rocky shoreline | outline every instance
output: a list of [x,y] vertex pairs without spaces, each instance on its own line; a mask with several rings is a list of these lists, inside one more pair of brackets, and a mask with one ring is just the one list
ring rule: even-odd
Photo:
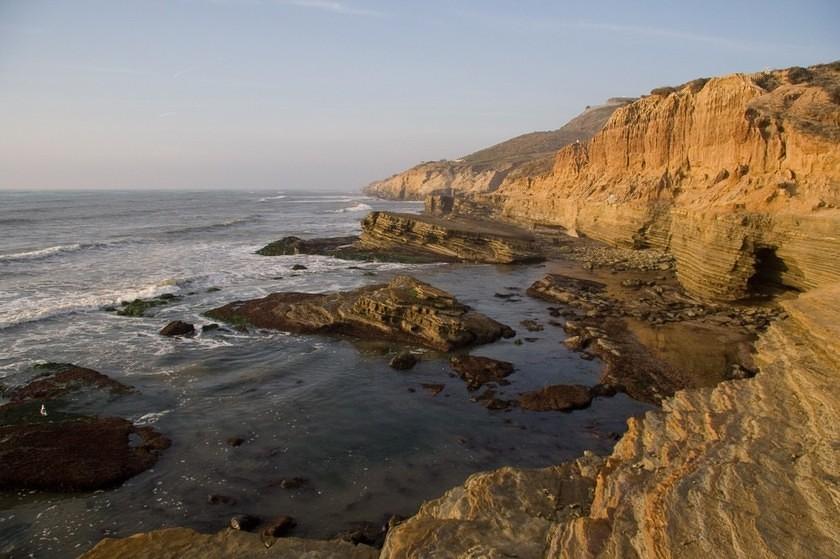
[[[493,411],[515,406],[534,413],[567,412],[589,406],[594,398],[609,397],[620,391],[645,402],[659,403],[684,389],[711,386],[728,379],[750,379],[756,372],[749,350],[755,338],[776,320],[788,318],[787,310],[762,302],[760,306],[711,303],[689,296],[677,283],[665,257],[655,252],[614,250],[558,235],[555,242],[541,235],[542,252],[550,255],[548,270],[561,263],[566,274],[549,273],[532,284],[499,296],[511,299],[525,295],[552,302],[545,320],[524,320],[522,329],[537,332],[547,328],[562,328],[568,333],[564,344],[588,359],[600,359],[604,366],[595,386],[549,385],[511,400],[497,397],[496,391],[514,371],[510,363],[467,355],[452,357],[452,369],[476,394],[474,400]],[[609,461],[590,455],[578,461],[538,471],[508,469],[473,476],[463,488],[423,507],[413,519],[390,524],[381,557],[424,557],[431,552],[454,558],[466,552],[489,557],[515,549],[523,557],[542,557],[544,543],[560,524],[587,516],[592,508],[591,499]],[[413,278],[398,276],[388,284],[368,286],[352,292],[328,294],[278,293],[256,300],[232,303],[207,312],[207,316],[238,328],[269,328],[298,332],[387,339],[446,352],[514,334],[510,328],[471,311],[448,294]],[[684,369],[628,326],[631,321],[657,331],[670,327],[677,333],[696,327],[718,329],[719,339],[739,348],[732,361],[715,361],[716,373],[712,378]],[[164,530],[120,540],[105,540],[84,557],[105,557],[115,553],[154,558],[156,551],[178,543],[224,557],[230,546],[256,546],[258,540],[228,529],[212,537],[187,530]],[[328,542],[282,537],[271,541],[272,556],[283,557],[305,552],[315,557],[380,556],[377,549],[358,544],[351,552],[343,541]],[[295,241],[285,246],[316,250],[344,245],[347,238]],[[479,507],[465,518],[460,511],[465,507]],[[430,385],[429,390],[438,393],[444,385]],[[722,348],[701,348],[713,355]],[[451,250],[457,256],[457,243]]]
[[[374,536],[325,541],[288,538],[292,519],[263,526],[245,515],[214,536],[183,529],[164,529],[120,539],[105,539],[82,557],[230,556],[427,558],[580,558],[752,556],[765,557],[828,557],[840,555],[834,520],[838,511],[840,408],[834,390],[840,365],[836,351],[840,328],[840,270],[837,266],[837,138],[819,126],[837,115],[840,65],[696,81],[663,90],[617,109],[590,142],[567,145],[539,175],[513,175],[462,197],[434,193],[423,216],[374,211],[363,220],[361,236],[326,239],[283,238],[258,251],[265,257],[315,253],[344,259],[532,264],[545,260],[545,275],[530,285],[516,285],[494,296],[514,304],[524,296],[551,302],[546,316],[520,322],[529,333],[561,327],[566,347],[603,366],[596,384],[552,384],[505,399],[498,392],[516,371],[510,362],[467,354],[469,348],[515,335],[511,328],[473,310],[442,290],[407,276],[341,293],[277,293],[212,309],[206,315],[240,329],[255,328],[376,339],[448,353],[452,370],[490,413],[504,413],[514,407],[533,413],[571,413],[619,393],[660,407],[628,422],[628,430],[606,458],[587,453],[577,459],[542,469],[503,468],[473,475],[405,520],[391,518]],[[155,432],[140,446],[152,457],[166,446]],[[411,353],[394,358],[393,369],[408,370],[414,363]],[[404,197],[408,182],[393,177],[376,188],[398,188]],[[16,392],[46,394],[52,390],[34,385]],[[424,388],[437,395],[443,385],[427,383]],[[381,552],[365,543],[382,543]]]

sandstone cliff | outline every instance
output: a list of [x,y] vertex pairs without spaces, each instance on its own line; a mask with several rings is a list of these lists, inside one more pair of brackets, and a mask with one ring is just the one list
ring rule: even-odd
[[840,307],[833,303],[840,297],[840,285],[811,292],[785,304],[789,317],[771,327],[761,338],[756,359],[761,370],[755,378],[725,382],[713,388],[682,391],[643,418],[630,420],[629,429],[605,463],[591,457],[543,470],[503,469],[470,477],[464,485],[423,506],[416,516],[390,531],[380,559],[443,557],[597,558],[840,557],[840,538],[834,525],[840,508],[837,481],[840,471],[836,445],[840,437],[840,407],[835,388],[840,370],[835,344],[840,334]]
[[426,162],[381,181],[373,182],[364,189],[367,194],[384,198],[422,200],[425,195],[435,191],[452,188],[464,192],[479,192],[496,190],[506,181],[545,172],[551,169],[554,154],[565,145],[589,139],[600,130],[613,112],[631,100],[624,98],[612,98],[603,105],[589,108],[558,130],[525,134],[453,161],[449,160]]
[[735,299],[749,295],[754,283],[773,283],[804,290],[840,280],[840,261],[831,257],[840,251],[840,63],[819,66],[697,80],[676,88],[659,88],[646,97],[615,111],[602,130],[587,143],[569,145],[558,152],[551,173],[509,181],[480,202],[493,205],[502,217],[519,222],[558,226],[608,243],[668,249],[676,256],[679,279],[693,292],[714,298]]

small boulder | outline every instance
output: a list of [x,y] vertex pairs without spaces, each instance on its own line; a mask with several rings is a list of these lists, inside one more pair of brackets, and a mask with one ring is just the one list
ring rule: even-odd
[[195,327],[191,324],[178,320],[168,323],[159,333],[160,335],[169,337],[184,336],[190,336],[195,334]]
[[235,530],[246,531],[252,531],[260,523],[260,519],[251,515],[243,514],[232,517],[229,523],[230,527]]
[[497,360],[485,357],[466,355],[468,356],[456,356],[451,358],[450,363],[452,367],[467,384],[469,390],[475,390],[487,383],[494,382],[503,382],[504,378],[511,374],[514,369],[512,363]]
[[418,358],[411,352],[406,351],[400,353],[391,359],[389,366],[394,369],[399,370],[408,370],[414,367],[418,361]]
[[215,505],[233,505],[238,501],[234,498],[229,496],[217,494],[213,494],[208,496],[208,504]]
[[294,264],[291,269],[294,271],[297,271],[304,270],[308,269],[307,266],[300,264]]
[[569,411],[589,407],[593,398],[589,387],[581,385],[551,385],[538,390],[520,395],[519,404],[524,409],[532,411]]
[[276,538],[285,536],[296,526],[296,522],[292,517],[283,515],[275,518],[266,524],[261,533],[264,538]]

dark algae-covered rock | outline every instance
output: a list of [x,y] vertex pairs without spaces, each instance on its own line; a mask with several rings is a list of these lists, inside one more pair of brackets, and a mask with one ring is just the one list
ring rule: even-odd
[[392,358],[389,364],[390,367],[397,370],[408,370],[414,367],[418,361],[417,356],[410,352],[406,351],[400,353]]
[[167,305],[180,299],[180,297],[172,294],[164,294],[157,297],[149,299],[136,299],[132,301],[123,301],[119,307],[113,309],[119,316],[138,317],[146,316],[147,311],[156,307]]
[[89,388],[101,390],[107,390],[115,394],[131,392],[131,387],[114,380],[103,374],[93,370],[66,363],[45,363],[36,365],[32,368],[40,374],[33,380],[24,386],[8,389],[5,397],[14,403],[32,400],[48,400],[60,397],[71,392]]
[[488,383],[501,383],[505,382],[504,378],[508,376],[515,370],[512,363],[479,356],[464,355],[452,357],[450,361],[451,366],[456,372],[467,384],[468,390],[475,390]]
[[593,395],[589,387],[581,385],[551,385],[532,392],[522,394],[519,399],[519,405],[524,409],[532,411],[570,411],[587,407],[592,403]]
[[443,351],[492,342],[504,336],[509,337],[514,333],[510,328],[471,309],[446,292],[407,276],[397,276],[388,283],[363,287],[352,291],[317,294],[292,292],[274,293],[260,299],[234,302],[205,313],[211,318],[231,323],[300,333],[346,335],[364,339],[387,340],[428,347]]
[[196,331],[194,326],[195,325],[178,320],[169,323],[160,330],[159,334],[166,337],[189,336],[194,335]]
[[97,409],[81,412],[65,411],[71,401],[77,406],[91,408],[92,396],[112,397],[132,392],[131,388],[95,371],[70,364],[50,363],[33,367],[38,375],[29,384],[11,389],[6,396],[11,401],[0,407],[0,490],[30,489],[61,492],[88,491],[113,487],[154,465],[161,451],[169,446],[169,440],[151,427],[139,427],[122,418],[82,414],[87,413],[97,414]]
[[48,413],[46,417],[40,415],[40,404],[33,402],[20,404],[9,404],[0,408],[0,489],[33,489],[63,492],[91,491],[115,486],[154,465],[161,450],[169,447],[169,440],[150,427],[136,427],[128,420],[112,417],[90,417]]

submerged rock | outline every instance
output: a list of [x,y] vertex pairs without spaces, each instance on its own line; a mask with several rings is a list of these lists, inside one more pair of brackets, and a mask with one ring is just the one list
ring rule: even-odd
[[0,407],[0,489],[32,489],[61,492],[91,491],[115,486],[154,465],[161,451],[169,446],[169,440],[151,427],[137,427],[125,419],[110,417],[83,417],[50,411],[46,417],[39,414],[40,404],[33,403],[11,404]]
[[120,316],[139,317],[145,316],[148,310],[157,307],[169,304],[180,299],[180,297],[170,294],[164,294],[151,299],[136,299],[132,301],[124,301],[119,308],[112,309]]
[[90,407],[98,394],[104,392],[109,396],[128,393],[130,388],[98,372],[69,364],[50,363],[36,366],[34,370],[47,374],[36,378],[27,385],[10,390],[7,396],[11,402],[0,407],[0,489],[30,489],[61,492],[91,491],[115,486],[155,464],[161,451],[169,446],[170,441],[151,427],[138,427],[122,418],[89,416],[66,412],[69,401],[73,400],[74,407]]
[[519,399],[519,405],[524,409],[532,411],[570,411],[585,408],[591,404],[593,397],[589,387],[581,385],[551,385],[535,391],[522,394]]
[[418,361],[418,359],[412,352],[401,352],[401,353],[392,358],[389,364],[390,367],[397,370],[408,370],[414,367]]
[[273,519],[266,524],[261,531],[262,536],[265,538],[277,538],[285,536],[295,528],[296,522],[291,516],[282,515]]
[[257,327],[312,334],[338,334],[369,339],[385,339],[409,344],[420,345],[443,351],[491,342],[514,333],[510,328],[475,311],[457,301],[451,294],[408,276],[397,276],[388,283],[364,287],[352,291],[318,294],[289,292],[272,294],[260,299],[234,302],[206,313],[210,317],[238,325],[252,325]]
[[159,335],[170,337],[183,336],[191,336],[195,334],[195,328],[193,324],[188,323],[178,320],[169,323],[160,330]]
[[288,236],[267,245],[255,253],[264,256],[275,256],[304,254],[309,255],[327,255],[334,256],[343,248],[349,247],[358,240],[357,236],[305,239],[294,236]]
[[85,389],[106,390],[113,394],[121,394],[131,392],[131,388],[99,372],[67,363],[46,363],[36,365],[32,368],[41,374],[24,386],[8,389],[4,396],[12,402],[22,402],[30,400],[51,400],[67,394]]
[[464,356],[456,356],[451,358],[450,363],[452,367],[467,384],[469,390],[476,390],[485,384],[493,382],[498,383],[504,381],[505,378],[513,372],[514,368],[512,363],[497,360],[485,357],[468,355]]

